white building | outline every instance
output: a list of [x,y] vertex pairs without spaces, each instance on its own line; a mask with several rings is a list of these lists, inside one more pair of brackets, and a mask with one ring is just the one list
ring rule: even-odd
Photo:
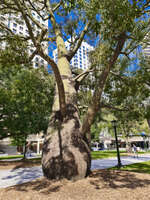
[[[14,34],[16,34],[27,37],[28,35],[28,30],[23,20],[21,20],[21,16],[19,14],[18,16],[10,14],[6,14],[4,15],[0,15],[0,23],[2,23],[6,25]],[[80,47],[75,55],[72,59],[71,62],[71,66],[77,68],[84,70],[87,69],[90,63],[89,62],[88,53],[95,48],[92,47],[94,46],[89,45],[87,42],[83,41]],[[47,66],[47,62],[40,57],[41,56],[36,55],[33,60],[33,66],[36,67],[43,65]],[[33,17],[37,20],[44,26],[48,27],[48,21],[43,21],[41,17],[34,12],[32,12]],[[33,54],[34,48],[31,41],[29,41],[29,55]],[[35,35],[38,35],[39,31],[40,31],[37,26],[33,23],[32,22],[32,26],[34,30]],[[56,48],[53,52],[53,57],[55,62],[57,62],[57,50]],[[69,49],[70,51],[70,44],[69,42],[65,42],[68,51]],[[0,30],[0,36],[4,33],[2,32],[4,31]],[[1,47],[3,45],[5,45],[5,43],[1,43]],[[47,52],[48,54],[48,48],[46,48]]]
[[[26,26],[26,25],[22,19],[21,21],[21,16],[19,15],[15,15],[9,14],[1,15],[0,13],[0,23],[2,23],[8,27],[14,34],[17,34],[21,36],[28,37],[28,30]],[[33,67],[37,67],[42,65],[47,66],[47,62],[40,57],[41,56],[36,55],[33,59],[32,61],[33,63]],[[34,12],[32,12],[32,14],[43,26],[47,26],[48,28],[48,21],[44,21]],[[31,41],[29,41],[29,55],[31,55],[33,53],[34,49],[33,45]],[[33,23],[32,22],[32,26],[34,30],[35,35],[37,35],[39,34],[39,30],[37,26]],[[3,35],[3,30],[0,30],[0,36]],[[3,42],[2,41],[1,46],[5,46],[5,42]],[[48,53],[48,50],[47,51]]]
[[150,57],[150,45],[147,45],[143,50],[144,56],[149,57]]
[[[75,55],[72,59],[71,61],[71,65],[72,67],[84,70],[88,68],[90,64],[89,59],[89,55],[88,57],[89,52],[93,50],[95,48],[87,43],[88,42],[83,41],[80,47]],[[57,50],[56,48],[53,52],[53,57],[55,62],[57,62]],[[69,52],[70,49],[70,44],[69,42],[65,42],[66,47]]]
[[149,34],[147,35],[146,36],[143,41],[142,46],[144,56],[148,58],[150,57],[150,47],[149,38],[150,38]]

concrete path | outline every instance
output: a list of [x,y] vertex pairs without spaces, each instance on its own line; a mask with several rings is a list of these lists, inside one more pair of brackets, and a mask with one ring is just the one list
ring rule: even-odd
[[[33,180],[42,176],[43,176],[41,166],[37,166],[39,167],[23,168],[7,170],[0,170],[0,188],[4,188],[10,186],[32,181]],[[103,169],[112,167],[117,165],[117,158],[108,158],[110,159],[106,159],[92,160],[92,164],[91,169]],[[150,160],[150,155],[140,155],[139,158],[129,157],[121,157],[121,161],[123,165],[128,165],[134,163],[142,162]]]
[[0,170],[0,188],[4,188],[6,187],[15,185],[23,183],[32,181],[33,180],[42,176],[43,176],[43,175],[42,171],[41,166],[36,166],[38,167],[25,168],[21,168],[9,170]]

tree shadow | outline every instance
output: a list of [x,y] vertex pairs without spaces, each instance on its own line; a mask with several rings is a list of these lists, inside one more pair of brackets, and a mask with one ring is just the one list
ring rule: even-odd
[[[95,189],[105,188],[107,187],[115,189],[119,188],[123,188],[134,189],[138,187],[145,187],[149,185],[150,185],[150,178],[148,179],[142,178],[142,173],[141,176],[137,173],[125,171],[113,170],[95,170],[90,177],[95,178],[91,180],[90,179],[90,184],[94,185],[95,187]],[[103,183],[102,185],[99,183]]]
[[[31,182],[25,183],[18,185],[13,186],[13,190],[14,190],[22,192],[36,191],[42,194],[46,195],[50,194],[54,192],[58,192],[60,189],[64,184],[64,182],[62,185],[61,181],[57,181],[51,180],[51,181],[45,178],[40,178],[42,179],[37,179]],[[8,187],[10,188],[7,188],[7,191],[12,190],[12,187]]]

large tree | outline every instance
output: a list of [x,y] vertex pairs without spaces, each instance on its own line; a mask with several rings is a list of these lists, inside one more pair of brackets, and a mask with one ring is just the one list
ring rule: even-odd
[[[29,134],[36,134],[42,131],[45,133],[47,129],[49,116],[51,112],[52,108],[54,93],[54,86],[53,77],[43,68],[36,69],[32,68],[31,63],[27,62],[21,65],[22,59],[23,61],[22,55],[24,55],[24,60],[28,61],[28,55],[25,49],[23,48],[25,44],[21,43],[19,38],[17,38],[17,41],[9,39],[4,49],[0,49],[0,112],[1,121],[0,126],[0,139],[7,137],[13,137],[16,141],[20,141],[20,139],[26,143],[26,140]],[[13,50],[17,47],[18,52]]]
[[[31,59],[37,54],[50,64],[54,73],[56,84],[55,100],[53,106],[53,113],[50,120],[48,131],[43,147],[43,152],[42,163],[44,175],[50,179],[58,179],[62,178],[75,179],[83,178],[90,173],[90,166],[91,164],[89,144],[87,137],[90,133],[90,128],[94,120],[96,114],[100,107],[103,90],[109,74],[121,53],[127,56],[132,52],[143,38],[146,33],[145,29],[148,25],[149,18],[145,14],[149,5],[149,1],[141,1],[115,0],[96,0],[92,1],[80,0],[68,0],[63,1],[53,0],[25,0],[3,0],[0,6],[0,11],[4,13],[20,14],[27,27],[29,34],[26,39],[30,39],[35,49]],[[95,76],[95,83],[92,93],[92,97],[85,115],[83,122],[81,123],[77,105],[77,89],[83,77],[88,71],[74,77],[70,67],[70,61],[79,48],[87,32],[91,34],[87,36],[88,39],[90,35],[99,34],[100,41],[99,46],[96,50],[96,57],[93,58],[95,64],[91,67]],[[51,47],[53,41],[56,46],[58,51],[58,62],[56,63],[52,57],[48,56],[44,49],[44,42],[48,40]],[[49,20],[49,28],[44,26],[37,19],[32,16],[32,11],[43,20]],[[13,34],[4,24],[0,25],[8,33],[3,35],[2,39]],[[71,46],[68,52],[65,46],[65,40],[71,37]],[[39,29],[37,34],[32,26],[32,22]]]

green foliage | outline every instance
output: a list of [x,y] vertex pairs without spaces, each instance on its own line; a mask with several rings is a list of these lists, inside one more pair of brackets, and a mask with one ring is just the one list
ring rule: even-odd
[[[27,51],[28,47],[27,43],[23,40],[17,35],[10,36],[8,35],[5,41],[6,43],[5,50],[4,52],[2,47],[0,47],[0,64],[4,66],[16,65],[19,64],[24,64],[24,67],[29,67],[31,66],[31,62],[30,64],[29,59]],[[15,52],[15,57],[14,55]]]
[[[61,32],[64,38],[74,38],[75,43],[71,42],[71,50],[75,46],[86,23],[90,21],[90,25],[88,31],[93,37],[99,35],[99,45],[92,53],[91,60],[93,72],[93,75],[89,78],[81,85],[81,89],[78,93],[78,103],[80,107],[81,117],[87,110],[88,106],[92,103],[91,101],[94,91],[99,91],[100,87],[102,92],[105,86],[104,93],[107,98],[97,98],[99,102],[95,102],[95,104],[104,104],[115,107],[119,110],[113,113],[121,122],[123,125],[125,121],[128,125],[132,122],[129,128],[133,126],[134,119],[139,122],[144,115],[143,108],[140,103],[148,96],[144,90],[142,77],[146,78],[146,73],[142,72],[135,76],[135,75],[128,77],[125,74],[126,67],[131,63],[123,57],[118,56],[124,53],[128,57],[140,43],[149,31],[149,18],[146,9],[149,5],[146,1],[142,1],[116,0],[114,4],[114,0],[94,0],[90,1],[84,0],[66,0],[64,1],[49,1],[51,8],[58,8],[52,14],[50,14],[44,1],[40,1],[34,2],[35,12],[39,4],[50,18],[55,18],[57,23],[54,23],[51,30],[49,30],[49,35],[56,36],[55,30],[56,26]],[[15,38],[15,44],[10,36],[8,40],[12,48],[8,47],[2,56],[6,58],[0,62],[7,67],[7,63],[11,63],[11,70],[14,66],[17,72],[17,79],[11,75],[16,72],[13,68],[12,73],[5,73],[6,81],[0,81],[4,88],[1,88],[1,93],[4,94],[0,97],[2,102],[7,102],[10,98],[13,105],[6,106],[10,113],[11,113],[9,123],[11,123],[11,119],[14,115],[14,111],[12,108],[16,103],[16,109],[21,110],[23,107],[23,112],[22,119],[15,113],[16,119],[24,120],[29,117],[37,131],[40,123],[37,123],[42,119],[38,116],[43,116],[41,110],[44,109],[41,105],[45,104],[46,100],[44,100],[45,96],[49,96],[41,93],[45,87],[41,87],[41,82],[37,80],[36,76],[41,77],[36,74],[39,72],[34,72],[34,75],[30,72],[17,69],[19,67],[14,63],[27,63],[23,66],[30,66],[26,52],[21,50],[27,47],[27,43],[20,42],[20,38]],[[8,9],[12,12],[23,11],[18,6],[18,4],[11,4],[7,7],[7,1],[2,3],[2,7],[4,11]],[[101,76],[103,71],[108,67],[112,74],[109,78],[106,86],[105,84],[107,78],[106,76]],[[126,40],[124,47],[120,50],[118,44],[124,38]],[[98,112],[94,122],[98,124],[101,119]],[[92,132],[96,134],[97,129],[102,129],[95,125],[92,128]],[[25,125],[32,132],[33,132],[31,124]],[[8,81],[11,80],[13,85],[14,90],[11,90],[11,86]],[[39,44],[43,42],[45,38],[42,39],[42,34],[39,41],[38,39]],[[18,52],[15,57],[11,56],[13,51]],[[40,103],[41,104],[37,106],[36,102],[37,98]],[[31,1],[24,1],[22,5],[28,5],[25,3]],[[28,90],[29,86],[33,86],[31,91]],[[29,15],[28,9],[23,10]],[[101,92],[98,93],[96,97],[101,96]],[[149,111],[147,111],[145,116],[149,116]],[[16,127],[15,123],[12,123],[12,127]],[[30,3],[29,9],[33,8]],[[37,14],[39,15],[40,11],[38,9]],[[10,90],[5,90],[5,88],[10,88]],[[41,115],[36,115],[39,111]],[[32,83],[33,79],[36,83]],[[24,84],[24,88],[20,86]],[[34,109],[34,113],[30,111]],[[80,40],[78,49],[81,43]],[[58,3],[61,4],[57,7]]]
[[20,134],[16,135],[18,134],[14,134],[12,137],[11,141],[11,145],[16,146],[24,146],[26,143],[26,137],[25,139],[24,135]]
[[[46,131],[48,124],[49,118],[52,108],[53,99],[54,93],[54,83],[53,78],[44,68],[34,69],[30,67],[24,63],[21,66],[20,61],[22,58],[22,54],[17,53],[11,49],[7,48],[5,50],[1,50],[0,59],[0,112],[1,120],[0,129],[1,137],[12,136],[15,140],[19,142],[24,141],[29,134],[33,134],[42,131]],[[11,59],[6,60],[5,54],[11,56]],[[9,47],[15,44],[11,43]],[[22,46],[18,52],[22,49],[23,52]],[[24,51],[24,55],[26,54]]]

